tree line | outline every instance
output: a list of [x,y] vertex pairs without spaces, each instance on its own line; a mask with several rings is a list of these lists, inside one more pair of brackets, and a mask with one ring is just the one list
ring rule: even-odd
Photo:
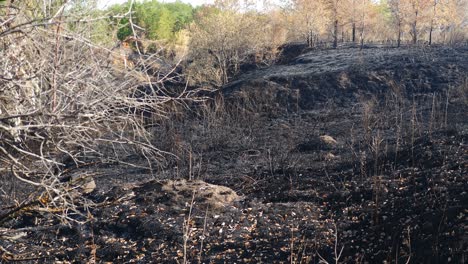
[[[311,47],[318,41],[325,41],[330,40],[335,47],[339,41],[384,41],[393,40],[399,42],[406,41],[415,44],[422,40],[430,44],[434,42],[441,43],[451,43],[464,40],[466,36],[468,5],[466,0],[313,0],[289,0],[279,6],[276,0],[216,0],[214,4],[195,7],[179,1],[168,3],[163,3],[156,0],[146,0],[141,2],[137,1],[129,1],[124,4],[113,6],[103,12],[112,15],[124,13],[132,5],[132,23],[144,29],[144,38],[154,40],[158,39],[173,40],[178,32],[202,25],[209,27],[206,22],[207,18],[219,15],[227,17],[235,15],[246,15],[261,18],[269,17],[269,25],[277,27],[275,34],[283,41],[306,41]],[[117,37],[121,40],[131,35],[132,30],[130,26],[128,17],[117,19],[111,19],[114,25],[118,27]],[[261,9],[256,8],[257,1],[264,3]],[[255,26],[265,26],[260,23]]]
[[[368,41],[379,41],[384,42],[395,41],[398,47],[404,41],[415,45],[421,40],[430,45],[434,42],[449,44],[466,40],[467,12],[467,0],[383,0],[379,1],[365,0],[320,0],[316,1],[300,0],[293,0],[291,14],[296,16],[295,26],[300,29],[296,37],[303,37],[312,46],[313,40],[327,37],[332,39],[333,47],[336,47],[339,41],[363,42]],[[437,39],[433,38],[437,34]]]
[[[466,40],[468,21],[468,1],[462,0],[299,0],[283,1],[280,6],[276,0],[217,0],[211,5],[196,7],[177,1],[173,3],[162,3],[155,0],[141,2],[130,1],[125,4],[114,6],[103,12],[113,15],[123,13],[133,4],[132,20],[131,24],[128,16],[118,19],[112,19],[107,26],[116,28],[116,38],[123,40],[135,32],[134,24],[141,28],[139,38],[184,46],[180,48],[188,57],[191,62],[186,71],[190,80],[196,83],[207,83],[218,86],[227,83],[230,77],[238,72],[242,63],[270,64],[278,53],[278,47],[288,42],[305,42],[308,47],[327,46],[335,48],[342,42],[350,42],[362,46],[366,43],[380,43],[397,46],[404,44],[451,44],[462,43]],[[257,7],[259,2],[263,3],[262,8]]]
[[[217,0],[214,4],[195,8],[182,2],[162,3],[155,1],[132,1],[103,10],[96,9],[96,0],[0,0],[0,167],[1,193],[5,194],[5,204],[22,204],[16,197],[20,186],[25,195],[32,190],[27,186],[40,191],[54,208],[64,208],[63,219],[67,220],[67,212],[81,213],[79,207],[87,202],[70,195],[71,186],[61,180],[70,171],[65,168],[72,163],[77,168],[86,164],[89,159],[104,162],[124,162],[141,168],[140,164],[131,164],[124,158],[137,154],[149,160],[146,169],[153,171],[152,165],[168,155],[151,144],[156,135],[147,130],[148,114],[154,119],[166,117],[171,110],[170,105],[186,103],[201,100],[185,89],[179,96],[169,96],[164,88],[167,79],[182,66],[184,80],[194,87],[219,87],[226,83],[247,64],[266,65],[275,62],[281,46],[292,41],[303,41],[311,48],[324,44],[336,47],[342,41],[362,43],[374,41],[395,41],[397,46],[406,41],[415,44],[421,39],[431,43],[452,44],[465,41],[467,34],[467,0],[392,0],[376,2],[369,0],[291,0],[287,5],[279,6],[267,1],[261,10],[252,0]],[[115,45],[124,42],[129,36],[136,40],[135,51],[139,58],[138,67],[116,67],[111,61],[121,55]],[[183,58],[172,64],[173,68],[159,75],[147,70],[173,57]],[[181,56],[161,56],[154,51],[172,49]],[[152,49],[138,47],[146,40],[156,48]]]

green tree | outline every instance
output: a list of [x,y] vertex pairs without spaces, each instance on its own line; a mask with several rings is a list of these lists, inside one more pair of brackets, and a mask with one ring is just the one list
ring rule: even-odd
[[[156,0],[138,2],[134,3],[134,11],[132,14],[132,22],[145,30],[145,37],[151,40],[173,40],[176,33],[185,28],[193,21],[193,17],[194,9],[190,4],[186,4],[179,1],[172,3],[161,3]],[[118,20],[119,30],[117,34],[119,39],[123,40],[123,39],[133,33],[128,18]],[[120,5],[116,5],[110,8],[111,13],[115,15],[124,13],[128,10],[129,4],[127,3]]]
[[165,4],[165,8],[166,8],[172,13],[175,20],[174,29],[173,27],[174,32],[177,32],[183,29],[193,21],[194,8],[189,4],[186,4],[179,1],[177,1],[173,3],[169,3]]
[[158,30],[159,22],[161,14],[162,4],[157,1],[153,0],[153,1],[144,2],[140,3],[136,3],[135,9],[135,13],[133,15],[135,23],[139,26],[145,29],[146,37],[150,39],[158,39]]
[[164,40],[172,39],[174,36],[175,26],[176,22],[176,18],[174,17],[172,12],[168,9],[164,7],[165,8],[162,8],[158,23],[158,27],[156,32],[157,34],[157,38],[160,39],[166,39]]
[[117,33],[117,37],[119,40],[123,40],[129,36],[130,36],[133,34],[131,26],[129,24],[129,20],[128,18],[124,18],[120,20],[118,24],[119,26]]

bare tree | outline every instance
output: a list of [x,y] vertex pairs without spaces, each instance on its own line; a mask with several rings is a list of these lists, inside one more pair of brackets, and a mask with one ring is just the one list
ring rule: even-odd
[[[468,8],[468,1],[464,0],[438,0],[437,4],[433,10],[433,20],[431,21],[435,31],[437,27],[437,32],[442,35],[441,38],[441,42],[451,44],[462,42],[467,40],[468,35],[467,18]],[[431,36],[432,38],[435,36]]]
[[328,12],[330,17],[331,27],[331,33],[333,40],[333,45],[332,43],[333,48],[337,48],[338,43],[338,39],[339,33],[338,34],[339,27],[342,22],[343,13],[343,9],[344,5],[342,5],[342,0],[323,0],[323,2]]
[[259,55],[273,43],[268,43],[271,39],[271,34],[272,28],[267,25],[267,21],[263,20],[256,12],[240,12],[244,7],[239,7],[235,5],[236,1],[225,1],[229,4],[229,8],[216,9],[208,7],[202,10],[191,30],[191,55],[193,62],[188,73],[193,80],[198,83],[203,83],[208,82],[216,86],[224,85],[229,81],[229,77],[237,73],[240,69],[241,64],[245,62],[249,57]]
[[436,19],[437,9],[436,9],[438,2],[438,0],[433,0],[432,5],[432,14],[430,22],[429,35],[428,44],[431,45],[432,43],[432,35],[434,27],[435,17]]
[[421,29],[421,24],[423,24],[427,11],[429,4],[429,0],[404,0],[408,2],[406,2],[406,11],[408,22],[410,29],[410,34],[412,38],[412,43],[416,45]]
[[[164,116],[167,110],[164,103],[175,100],[158,92],[166,76],[156,78],[145,73],[123,68],[113,63],[113,58],[118,57],[113,51],[93,44],[87,37],[93,28],[93,23],[106,17],[87,16],[94,8],[81,1],[50,1],[31,0],[27,1],[9,1],[0,5],[0,173],[10,175],[23,183],[24,190],[37,190],[45,207],[61,208],[62,216],[67,220],[67,212],[79,212],[78,207],[85,200],[72,194],[77,187],[61,180],[65,175],[67,162],[77,167],[92,159],[105,162],[125,162],[124,157],[130,153],[138,153],[148,159],[146,168],[151,169],[152,162],[162,158],[166,154],[151,145],[151,135],[144,127],[147,115]],[[142,94],[140,87],[144,84],[150,86],[154,92]],[[131,7],[125,15],[131,21]],[[81,5],[78,11],[76,4]],[[180,96],[177,100],[185,100]]]
[[394,24],[396,25],[397,29],[397,47],[401,47],[401,39],[403,28],[403,17],[401,9],[401,0],[389,0],[389,5],[391,12]]
[[320,35],[325,31],[326,27],[329,23],[329,15],[323,2],[321,1],[295,0],[293,2],[294,6],[294,10],[292,13],[292,27],[291,32],[295,34],[300,34],[301,37],[306,40],[309,47],[313,47],[317,41]]

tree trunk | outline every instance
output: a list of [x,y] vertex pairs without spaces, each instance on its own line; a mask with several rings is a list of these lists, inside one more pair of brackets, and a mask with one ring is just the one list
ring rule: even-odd
[[430,25],[429,38],[429,43],[427,44],[431,45],[432,43],[432,36],[434,20],[436,15],[436,8],[437,2],[438,1],[434,0],[433,11],[432,17]]
[[335,49],[337,48],[338,38],[338,22],[337,18],[334,22],[333,37],[334,38],[333,41],[333,48]]
[[356,26],[354,21],[352,24],[352,42],[354,43],[356,39]]
[[220,80],[222,85],[226,84],[228,81],[228,68],[226,56],[225,57],[224,53],[219,54],[219,55],[212,53],[212,55],[216,58],[220,72],[221,76],[220,75]]
[[432,39],[433,25],[431,21],[431,24],[429,32],[429,38],[428,45],[431,45],[432,43]]
[[309,31],[307,34],[307,44],[309,48],[312,48],[314,45],[314,39],[313,41],[314,35],[312,31]]
[[397,44],[398,49],[401,45],[401,32],[402,34],[401,29],[401,22],[399,22],[398,25],[398,31]]
[[362,50],[364,42],[364,24],[363,24],[361,29],[360,36],[360,50]]
[[417,44],[417,36],[418,38],[417,33],[418,33],[417,28],[418,11],[416,11],[415,14],[415,18],[412,25],[412,40],[413,44]]

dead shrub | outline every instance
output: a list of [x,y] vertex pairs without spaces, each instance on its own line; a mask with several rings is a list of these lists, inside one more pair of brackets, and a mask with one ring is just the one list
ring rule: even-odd
[[[142,98],[134,96],[143,83],[150,84],[163,83],[162,79],[135,70],[116,68],[109,63],[115,55],[104,47],[96,46],[86,38],[96,18],[87,17],[85,12],[74,13],[73,6],[68,6],[67,1],[41,6],[42,1],[13,1],[3,4],[0,14],[0,171],[2,175],[2,186],[10,186],[4,192],[19,204],[24,203],[21,199],[35,199],[47,196],[42,205],[48,208],[58,208],[63,220],[69,220],[69,212],[82,213],[80,206],[86,203],[86,199],[70,195],[70,185],[61,180],[70,169],[91,162],[119,162],[132,166],[143,166],[126,161],[125,157],[134,152],[148,159],[146,169],[151,169],[151,163],[160,160],[166,153],[153,146],[151,142],[153,136],[145,127],[145,118],[141,118],[143,112],[149,112],[153,115],[162,116],[168,114],[167,102],[187,99],[181,96],[175,98],[162,94],[148,94]],[[12,183],[3,183],[10,178]],[[36,194],[31,196],[33,190],[37,190]],[[126,15],[131,16],[131,9]]]

